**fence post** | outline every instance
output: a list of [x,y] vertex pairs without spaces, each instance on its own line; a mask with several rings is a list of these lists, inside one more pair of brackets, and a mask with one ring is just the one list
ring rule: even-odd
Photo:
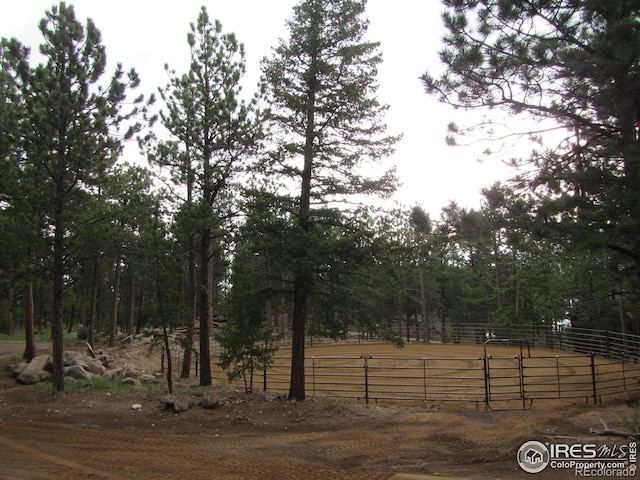
[[424,392],[424,399],[426,402],[427,398],[427,384],[426,367],[427,359],[425,358],[423,358],[423,372]]
[[316,386],[315,367],[315,362],[316,358],[314,355],[312,358],[312,396],[315,397],[316,395]]
[[267,367],[266,364],[262,370],[262,391],[265,392],[267,391]]
[[488,409],[489,405],[489,394],[490,396],[489,387],[489,360],[487,355],[486,354],[486,345],[485,347],[485,354],[483,359],[485,375],[485,408]]
[[364,359],[364,363],[365,383],[365,402],[367,406],[369,403],[369,392],[368,371],[368,359],[373,358],[369,355],[362,355],[360,358]]
[[559,366],[559,357],[560,356],[556,355],[556,369],[557,379],[558,395],[558,399],[562,398],[561,389],[560,371]]
[[519,370],[520,392],[522,402],[523,410],[526,409],[525,395],[524,376],[524,367],[522,353],[522,345],[521,348],[521,353],[518,357]]
[[597,385],[596,381],[595,360],[595,354],[593,353],[589,353],[589,355],[591,359],[591,369],[592,379],[593,393],[594,405],[597,405]]

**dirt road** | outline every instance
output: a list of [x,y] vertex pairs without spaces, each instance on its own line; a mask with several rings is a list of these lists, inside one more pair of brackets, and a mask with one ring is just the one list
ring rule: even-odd
[[[4,371],[0,383],[0,478],[37,480],[52,479],[172,479],[349,479],[386,480],[399,473],[461,477],[477,479],[530,479],[531,475],[521,470],[516,463],[516,453],[521,444],[528,440],[551,441],[558,437],[584,437],[592,426],[598,427],[603,419],[612,428],[618,426],[628,409],[624,404],[602,407],[579,404],[548,404],[525,411],[519,410],[502,412],[439,410],[400,405],[382,407],[342,401],[313,399],[298,403],[258,393],[248,394],[230,388],[214,387],[204,392],[191,385],[179,384],[177,388],[201,395],[210,395],[220,399],[221,407],[214,410],[195,408],[177,415],[165,409],[159,401],[163,387],[132,389],[122,394],[86,390],[52,396],[50,388],[41,386],[18,386]],[[566,473],[548,470],[535,476],[540,479],[567,478]],[[0,358],[7,358],[6,350],[0,348]],[[133,404],[141,404],[141,410],[132,409]]]

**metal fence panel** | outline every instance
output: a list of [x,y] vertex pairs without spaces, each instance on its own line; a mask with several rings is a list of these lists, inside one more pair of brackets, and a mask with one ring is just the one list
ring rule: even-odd
[[[640,397],[640,338],[615,332],[579,329],[574,328],[561,331],[550,331],[538,328],[508,327],[491,329],[489,340],[487,326],[479,325],[458,325],[448,333],[448,338],[458,342],[484,344],[485,354],[479,358],[456,358],[344,356],[314,356],[305,359],[307,394],[312,397],[336,397],[372,401],[465,402],[477,405],[485,404],[486,408],[529,408],[535,401],[581,399],[591,403],[601,402],[603,397],[625,394],[629,397]],[[254,387],[278,394],[284,394],[288,391],[291,365],[289,356],[275,356],[272,365],[265,371],[256,372]],[[562,351],[558,355],[536,356],[530,353],[533,346],[555,348]],[[212,360],[212,371],[215,382],[226,382],[226,375]],[[517,354],[505,355],[501,349],[492,350],[494,342],[510,348]],[[180,366],[182,351],[173,352],[174,365]],[[174,371],[177,375],[181,370],[174,366]],[[521,336],[514,340],[516,334]]]

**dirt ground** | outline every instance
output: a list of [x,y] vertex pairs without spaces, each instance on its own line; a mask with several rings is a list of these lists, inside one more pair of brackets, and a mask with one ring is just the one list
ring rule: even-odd
[[[311,399],[298,403],[260,392],[249,394],[232,387],[215,386],[204,391],[197,387],[197,380],[176,382],[175,390],[219,398],[221,408],[209,410],[197,407],[176,415],[159,401],[165,385],[131,387],[122,393],[88,390],[52,394],[50,386],[20,386],[3,370],[0,375],[0,478],[37,480],[124,479],[319,479],[385,479],[434,478],[503,479],[532,478],[516,463],[516,451],[528,440],[551,441],[566,437],[586,439],[591,427],[623,428],[621,419],[631,411],[622,400],[599,407],[582,403],[539,403],[529,410],[485,411],[445,405],[440,408],[403,404],[376,406],[339,400]],[[156,353],[150,356],[143,347],[109,349],[111,363],[142,373],[157,373],[160,363]],[[0,341],[0,363],[5,364],[19,357],[24,345]],[[573,472],[547,470],[534,476],[541,479],[573,478]]]

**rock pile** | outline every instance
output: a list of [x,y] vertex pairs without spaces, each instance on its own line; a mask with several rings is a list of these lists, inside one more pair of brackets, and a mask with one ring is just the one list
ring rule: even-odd
[[[112,376],[119,374],[118,369],[109,369],[108,358],[103,355],[94,357],[74,351],[65,351],[63,354],[64,372],[65,378],[84,379],[90,379],[94,377],[103,375]],[[16,364],[8,365],[6,369],[10,370],[17,383],[27,385],[41,383],[50,380],[53,370],[53,363],[50,355],[45,354],[36,356],[30,363],[23,362]]]
[[172,410],[176,413],[180,413],[188,410],[196,406],[199,406],[205,409],[216,409],[220,408],[221,404],[220,400],[209,396],[205,396],[200,399],[193,395],[165,395],[160,398],[160,403],[164,404],[164,408]]

